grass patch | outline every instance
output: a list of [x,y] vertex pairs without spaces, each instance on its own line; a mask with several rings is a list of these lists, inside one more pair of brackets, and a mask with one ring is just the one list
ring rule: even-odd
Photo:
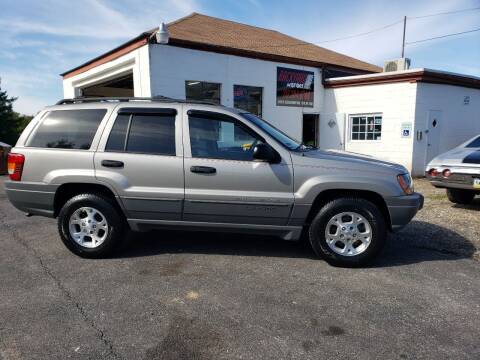
[[430,200],[446,200],[447,198],[448,197],[444,194],[434,194],[430,195],[427,195],[426,198]]

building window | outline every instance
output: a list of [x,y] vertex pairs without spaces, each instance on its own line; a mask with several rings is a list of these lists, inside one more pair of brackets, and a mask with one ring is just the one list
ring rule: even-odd
[[262,118],[262,88],[258,87],[239,85],[234,85],[234,107],[244,110],[257,116]]
[[216,104],[220,104],[221,102],[220,94],[221,88],[221,84],[217,83],[204,82],[200,81],[185,81],[186,93],[186,100],[205,101],[212,102]]
[[382,114],[363,114],[359,115],[354,115],[350,116],[351,132],[351,140],[381,140],[382,122]]

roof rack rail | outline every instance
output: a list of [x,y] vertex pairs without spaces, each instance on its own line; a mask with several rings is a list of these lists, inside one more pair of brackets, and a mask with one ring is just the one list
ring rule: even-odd
[[63,99],[57,102],[56,105],[61,105],[82,103],[105,102],[122,102],[141,101],[164,102],[189,103],[201,104],[210,105],[219,105],[215,103],[208,101],[192,100],[188,100],[176,99],[163,96],[156,96],[152,97],[85,97],[69,98]]

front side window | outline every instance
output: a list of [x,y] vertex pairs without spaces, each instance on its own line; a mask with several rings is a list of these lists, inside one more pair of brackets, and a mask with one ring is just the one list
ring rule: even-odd
[[82,109],[78,110],[58,110],[50,111],[38,127],[34,134],[27,144],[28,147],[45,148],[80,149],[85,150],[89,150],[94,137],[100,123],[104,117],[107,111],[106,109]]
[[351,140],[381,140],[382,122],[382,114],[369,114],[367,115],[354,115],[350,116],[351,132]]
[[185,81],[186,95],[186,99],[196,101],[206,101],[221,105],[220,104],[221,100],[220,94],[221,92],[221,84],[217,83],[206,82],[200,81]]
[[172,156],[176,155],[175,142],[175,116],[173,115],[119,114],[107,140],[106,151],[114,151],[161,155],[167,155]]
[[232,160],[249,161],[253,161],[253,149],[255,145],[263,140],[247,128],[238,123],[233,119],[226,116],[224,118],[218,117],[211,117],[196,115],[189,115],[189,128],[192,157],[199,158],[208,158]]

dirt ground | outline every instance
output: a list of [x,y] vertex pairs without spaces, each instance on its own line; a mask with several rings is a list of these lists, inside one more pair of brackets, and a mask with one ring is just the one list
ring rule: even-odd
[[[425,197],[425,203],[424,207],[417,215],[414,222],[409,226],[403,230],[400,236],[404,236],[404,232],[410,235],[415,233],[418,228],[418,222],[423,222],[421,231],[428,231],[429,226],[426,223],[450,230],[439,233],[435,233],[435,227],[432,227],[432,232],[428,234],[430,236],[415,236],[416,241],[420,242],[419,246],[424,246],[429,249],[434,247],[443,252],[458,255],[471,255],[475,260],[480,260],[480,196],[477,196],[471,205],[460,205],[451,203],[446,196],[446,190],[433,187],[425,178],[414,179],[415,191],[422,193]],[[459,241],[462,237],[465,241]]]

